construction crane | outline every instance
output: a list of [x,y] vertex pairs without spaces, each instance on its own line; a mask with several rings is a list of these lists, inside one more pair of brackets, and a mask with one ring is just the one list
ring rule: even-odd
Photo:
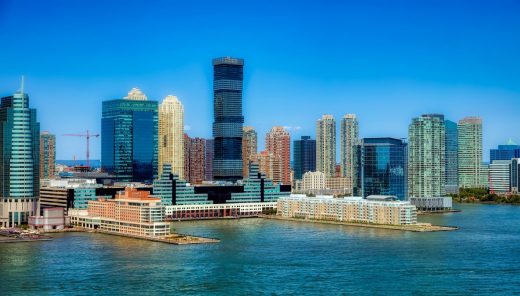
[[66,136],[85,137],[86,139],[86,166],[89,167],[90,167],[90,138],[92,137],[96,138],[100,136],[99,134],[90,134],[89,129],[88,131],[87,129],[86,134],[65,134],[62,136]]

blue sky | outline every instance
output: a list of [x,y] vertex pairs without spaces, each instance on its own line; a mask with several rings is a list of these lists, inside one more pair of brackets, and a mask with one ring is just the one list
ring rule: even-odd
[[[245,58],[244,122],[257,128],[262,149],[266,132],[274,125],[289,126],[293,139],[305,135],[315,136],[315,121],[324,113],[332,114],[338,119],[346,113],[355,113],[359,116],[361,137],[389,136],[406,137],[410,119],[423,113],[444,113],[447,118],[455,121],[465,116],[478,115],[484,119],[484,159],[488,159],[488,149],[509,139],[520,141],[520,1],[512,1],[193,1],[44,1],[0,0],[0,96],[8,95],[19,89],[20,75],[26,75],[26,90],[31,98],[31,105],[37,109],[42,128],[58,135],[57,157],[61,159],[82,158],[85,154],[84,140],[60,136],[87,130],[100,132],[101,104],[103,100],[123,97],[133,87],[140,87],[151,99],[160,100],[169,94],[177,95],[185,106],[185,120],[190,136],[210,137],[212,118],[212,58],[227,55]],[[100,158],[100,139],[92,142],[92,158]]]

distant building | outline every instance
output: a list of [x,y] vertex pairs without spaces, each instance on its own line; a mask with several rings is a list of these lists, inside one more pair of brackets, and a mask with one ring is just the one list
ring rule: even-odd
[[316,171],[316,140],[312,140],[309,136],[302,136],[300,140],[293,140],[293,155],[294,161],[293,165],[294,173],[294,179],[301,180],[303,176],[306,172],[312,172]]
[[332,115],[323,115],[322,118],[317,121],[316,126],[316,170],[324,173],[326,176],[331,177],[335,175],[336,157],[336,124],[335,120]]
[[446,182],[445,187],[447,193],[458,193],[459,186],[458,165],[458,128],[457,123],[453,122],[454,121],[445,120],[445,168],[446,172],[445,176]]
[[[201,184],[205,179],[205,168],[206,144],[206,140],[201,138],[191,138],[185,133],[184,140],[184,175],[187,182],[194,184]],[[172,173],[176,174],[175,172]]]
[[359,125],[356,114],[347,114],[341,119],[340,132],[340,146],[341,176],[347,178],[349,185],[348,185],[351,189],[357,177],[355,175],[357,171],[358,164],[355,163],[356,157],[355,158],[356,152],[356,146],[359,140]]
[[357,146],[357,151],[356,162],[359,163],[355,187],[354,194],[366,197],[372,195],[390,195],[395,196],[400,200],[406,200],[408,196],[407,191],[407,145],[402,139],[388,138],[364,138]]
[[326,177],[324,173],[322,172],[306,172],[303,176],[302,180],[301,187],[302,192],[307,192],[318,191],[326,189]]
[[411,204],[416,206],[418,210],[425,212],[437,212],[448,211],[452,210],[452,197],[431,197],[423,198],[411,197],[410,200]]
[[510,193],[511,191],[511,166],[513,162],[512,160],[494,160],[489,166],[489,187],[491,192],[499,194]]
[[510,139],[506,145],[498,145],[498,149],[491,149],[490,152],[490,161],[492,162],[495,160],[510,160],[513,158],[520,158],[520,145],[518,145],[511,140]]
[[[240,203],[263,202],[274,202],[283,196],[288,196],[290,193],[290,186],[276,184],[271,180],[267,178],[259,171],[259,166],[255,163],[251,163],[250,168],[249,177],[243,180],[243,192],[231,193],[230,203]],[[288,188],[285,191],[281,188]]]
[[64,209],[60,207],[55,208],[46,208],[42,210],[43,215],[39,216],[40,215],[34,216],[30,216],[28,224],[31,229],[48,230],[59,229],[63,229],[70,224],[70,219],[64,213]]
[[483,187],[483,184],[480,183],[481,167],[483,159],[482,152],[482,120],[477,117],[466,117],[458,122],[458,164],[459,186],[465,188],[474,188]]
[[259,166],[259,171],[265,175],[268,178],[272,180],[279,179],[281,174],[281,161],[280,156],[276,156],[268,151],[262,151],[257,155],[256,160]]
[[325,184],[327,192],[332,194],[339,195],[351,194],[352,192],[352,188],[350,188],[350,181],[345,177],[339,177],[335,176],[337,177],[327,177],[325,180]]
[[173,173],[179,175],[180,179],[184,178],[184,164],[185,160],[184,151],[184,107],[177,97],[172,95],[167,95],[159,106],[158,116],[159,120],[158,126],[159,130],[158,153],[159,153],[158,164],[158,170],[160,175],[163,164],[171,164]]
[[267,151],[277,159],[279,160],[279,166],[274,175],[273,173],[273,182],[279,184],[291,184],[290,171],[290,133],[280,126],[275,126],[267,133],[266,138],[265,147]]
[[56,154],[56,136],[45,131],[40,135],[40,179],[47,179],[54,178],[56,172],[55,168]]
[[414,118],[409,126],[408,161],[408,195],[411,197],[431,197],[444,196],[446,191],[445,184],[446,180],[445,175],[445,124],[443,115],[435,114],[425,114],[420,117]]
[[256,156],[258,152],[257,133],[253,128],[254,127],[246,126],[243,129],[242,147],[243,169],[243,176],[246,177],[249,171],[249,166],[250,162],[254,161]]
[[158,103],[155,101],[148,101],[146,96],[138,89],[134,88],[129,92],[127,98],[103,101],[102,116],[102,134],[101,136],[102,170],[115,176],[120,181],[152,182],[157,175],[158,169]]
[[213,171],[214,141],[213,139],[206,139],[205,152],[205,181],[213,181]]
[[417,223],[417,212],[416,207],[405,201],[396,201],[391,198],[381,198],[377,197],[364,199],[359,197],[333,198],[332,197],[284,197],[279,199],[277,205],[277,215],[290,218],[298,218],[344,222],[395,225],[412,225]]
[[127,187],[113,199],[100,198],[95,201],[89,201],[87,210],[72,210],[68,213],[71,219],[71,224],[86,228],[91,228],[110,233],[116,234],[145,237],[162,237],[170,234],[170,223],[165,222],[165,208],[161,203],[161,199],[150,196],[150,192],[140,191],[134,188]]
[[0,112],[0,227],[15,227],[28,222],[28,218],[38,213],[37,209],[39,190],[40,174],[40,125],[36,117],[36,110],[29,107],[29,96],[23,92],[23,81],[21,90],[12,95],[1,99]]
[[98,199],[98,189],[104,187],[101,185],[96,183],[96,179],[51,179],[47,180],[43,180],[40,189],[40,204],[41,208],[54,208],[59,207],[64,209],[66,214],[69,209],[73,208],[80,209],[86,209],[89,201]]
[[517,195],[520,191],[520,159],[518,158],[513,158],[511,162],[511,171],[510,175],[511,177],[511,192]]
[[213,86],[214,92],[214,121],[213,126],[214,148],[213,171],[213,179],[217,181],[229,181],[234,182],[243,178],[242,141],[242,130],[244,119],[242,112],[243,66],[244,68],[244,60],[230,57],[222,57],[213,60],[214,78]]

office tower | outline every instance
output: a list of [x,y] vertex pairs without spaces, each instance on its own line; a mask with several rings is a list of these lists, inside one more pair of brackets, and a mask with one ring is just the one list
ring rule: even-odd
[[352,183],[353,185],[356,178],[357,164],[355,164],[354,150],[358,140],[359,140],[359,127],[356,115],[354,114],[347,114],[341,119],[340,130],[340,158],[341,176],[346,177],[350,187],[352,188]]
[[509,160],[513,158],[520,158],[520,146],[515,143],[510,139],[506,145],[498,145],[498,149],[491,149],[490,152],[490,160],[491,162],[495,160]]
[[254,159],[257,154],[257,133],[251,126],[247,126],[243,128],[242,152],[243,162],[243,175],[244,177],[248,176],[249,170],[249,166],[250,162],[254,160]]
[[56,136],[45,131],[40,135],[40,179],[49,179],[55,177],[55,169],[56,147]]
[[306,172],[312,172],[316,171],[316,140],[312,140],[310,136],[302,136],[300,140],[295,140],[293,145],[293,159],[294,179],[301,180],[303,176]]
[[206,139],[205,152],[205,181],[213,181],[213,165],[214,145],[214,140],[212,139]]
[[115,176],[118,181],[130,181],[151,183],[157,174],[158,168],[158,101],[148,101],[147,98],[141,90],[134,88],[128,94],[128,96],[122,99],[116,99],[103,102],[102,109],[102,135],[101,139],[102,151],[102,170]]
[[217,181],[227,181],[234,182],[243,178],[242,164],[242,128],[244,120],[242,113],[243,68],[244,62],[242,59],[227,57],[217,58],[213,60],[214,74],[214,118],[213,129],[214,145],[213,178]]
[[408,197],[439,197],[445,195],[445,135],[444,116],[437,114],[427,114],[420,117],[414,118],[409,126],[408,175]]
[[331,177],[335,175],[336,157],[336,124],[334,119],[332,115],[323,115],[322,118],[317,121],[316,130],[316,170],[325,173],[326,177]]
[[178,175],[182,180],[184,177],[184,146],[183,142],[184,138],[184,110],[183,106],[176,96],[168,95],[159,106],[159,165],[159,172],[160,174],[164,164],[171,164],[171,169],[173,173]]
[[489,187],[490,193],[511,193],[511,170],[512,160],[494,160],[489,166]]
[[458,122],[458,163],[459,185],[461,187],[468,188],[483,187],[480,183],[481,165],[483,160],[482,153],[482,120],[477,117],[466,117]]
[[205,179],[205,166],[206,140],[201,138],[191,138],[185,133],[184,140],[184,153],[185,159],[184,172],[185,180],[193,184],[201,184]]
[[265,147],[267,151],[280,161],[279,165],[279,173],[274,176],[273,182],[279,184],[291,184],[290,171],[290,133],[280,126],[275,126],[267,133],[266,138]]
[[23,80],[21,90],[10,96],[2,98],[0,108],[0,158],[1,162],[0,169],[0,227],[13,227],[28,222],[29,216],[38,214],[38,202],[40,178],[40,162],[39,158],[40,152],[40,126],[36,118],[36,110],[29,107],[29,96],[23,92]]
[[356,175],[357,177],[354,195],[360,195],[364,197],[372,195],[391,195],[395,196],[400,200],[407,200],[407,145],[402,139],[386,138],[364,138],[356,147],[359,166]]
[[[186,181],[179,179],[178,175],[172,174],[171,165],[169,164],[164,164],[163,167],[162,172],[158,179],[154,180],[153,185],[153,195],[160,198],[163,205],[180,205],[203,204],[211,204],[212,202],[208,200],[208,194],[196,194],[193,186],[189,186]],[[174,195],[172,190],[174,186],[176,189]]]
[[453,122],[454,121],[445,120],[445,165],[446,193],[458,193],[458,177],[458,128],[457,123]]

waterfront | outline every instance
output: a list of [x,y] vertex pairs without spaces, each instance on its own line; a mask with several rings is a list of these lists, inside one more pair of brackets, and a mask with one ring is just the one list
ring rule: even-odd
[[455,205],[464,212],[420,216],[420,221],[440,225],[451,225],[460,227],[458,231],[419,233],[324,224],[259,219],[223,220],[176,223],[174,228],[178,232],[222,239],[220,244],[178,246],[94,233],[73,233],[53,234],[54,240],[40,243],[0,245],[0,270],[2,278],[1,290],[3,295],[57,294],[80,295],[168,294],[179,293],[191,295],[208,294],[232,295],[239,294],[287,294],[291,293],[310,294],[403,294],[407,295],[442,294],[460,295],[477,294],[496,294],[509,295],[520,292],[520,207],[504,205]]

